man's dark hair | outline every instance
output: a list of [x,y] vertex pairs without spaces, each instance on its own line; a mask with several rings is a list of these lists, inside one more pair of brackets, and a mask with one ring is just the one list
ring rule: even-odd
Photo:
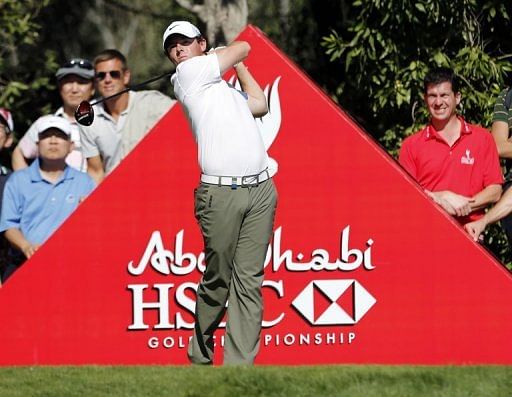
[[119,51],[115,49],[108,49],[101,51],[94,59],[93,63],[95,67],[99,63],[111,60],[111,59],[115,59],[119,60],[122,64],[123,70],[129,69],[128,68],[127,61],[125,56]]
[[443,67],[439,67],[430,70],[427,74],[424,79],[424,92],[426,95],[427,90],[430,85],[437,85],[446,82],[451,82],[452,90],[455,94],[459,92],[459,82],[457,77],[454,71],[450,68]]

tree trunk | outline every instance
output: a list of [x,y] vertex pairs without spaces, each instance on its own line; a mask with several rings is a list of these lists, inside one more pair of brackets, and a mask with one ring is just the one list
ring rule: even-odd
[[179,5],[197,15],[200,20],[206,25],[206,32],[204,32],[210,46],[216,46],[219,44],[225,44],[231,42],[243,29],[246,26],[248,17],[248,9],[247,0],[205,0],[202,5],[194,4],[189,0],[176,0]]
[[136,37],[137,29],[139,25],[139,16],[135,16],[128,18],[123,18],[123,24],[116,26],[115,20],[113,20],[112,10],[108,9],[103,0],[95,0],[95,6],[89,8],[85,18],[92,23],[96,27],[100,34],[105,48],[112,48],[117,49],[123,53],[127,57],[128,57]]

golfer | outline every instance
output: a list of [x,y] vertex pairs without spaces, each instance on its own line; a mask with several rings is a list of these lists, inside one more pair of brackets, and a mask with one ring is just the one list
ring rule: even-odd
[[[186,21],[176,21],[169,25],[163,35],[163,45],[166,56],[178,67],[171,79],[176,97],[183,105],[198,145],[198,159],[202,174],[201,181],[195,193],[195,214],[204,238],[207,267],[197,290],[194,334],[188,348],[189,359],[196,364],[212,364],[214,351],[214,333],[225,313],[227,300],[227,323],[224,348],[224,364],[252,365],[259,348],[262,314],[261,288],[264,270],[263,265],[270,237],[272,233],[277,194],[272,180],[273,172],[268,169],[268,157],[254,118],[264,116],[268,110],[265,95],[242,61],[247,58],[250,48],[248,42],[236,41],[225,47],[206,52],[207,43],[197,27]],[[238,91],[226,83],[220,76],[234,66],[242,91]]]

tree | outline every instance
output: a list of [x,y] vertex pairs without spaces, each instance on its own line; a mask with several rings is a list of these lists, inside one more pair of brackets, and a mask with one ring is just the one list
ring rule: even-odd
[[247,23],[248,13],[248,9],[247,0],[204,0],[202,4],[197,4],[190,0],[175,0],[179,5],[197,16],[206,27],[206,34],[208,43],[213,46],[219,43],[225,44],[230,42],[243,30]]
[[49,93],[53,87],[48,71],[55,69],[55,53],[41,46],[40,39],[40,32],[41,28],[39,19],[41,11],[49,4],[49,0],[27,0],[22,2],[14,0],[1,0],[0,5],[0,53],[0,106],[12,109],[16,133],[24,132],[27,125],[27,119],[40,112],[49,111]]
[[[427,122],[428,115],[422,104],[422,80],[431,66],[451,66],[462,80],[462,105],[460,112],[468,121],[489,127],[495,97],[504,86],[507,75],[512,69],[510,60],[512,47],[509,38],[511,3],[497,0],[371,0],[354,0],[352,4],[357,15],[347,34],[334,31],[323,39],[322,43],[332,62],[343,68],[343,73],[335,92],[338,101],[361,122],[372,135],[379,140],[392,155],[396,155],[404,137],[417,130]],[[505,258],[505,241],[495,228],[487,235],[487,241],[501,258]]]
[[191,19],[190,12],[183,10],[174,1],[156,0],[149,2],[141,0],[93,0],[71,3],[65,0],[52,0],[51,4],[41,13],[45,22],[41,34],[47,46],[53,48],[57,52],[59,63],[72,57],[84,57],[92,60],[98,52],[107,48],[115,48],[121,51],[127,58],[129,66],[132,71],[132,82],[135,83],[160,73],[164,70],[169,68],[169,63],[164,56],[161,46],[161,37],[166,26],[174,19]]

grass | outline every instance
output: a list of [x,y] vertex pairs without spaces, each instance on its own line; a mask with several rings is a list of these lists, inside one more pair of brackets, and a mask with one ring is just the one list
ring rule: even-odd
[[209,396],[294,396],[348,396],[383,397],[426,396],[503,397],[512,396],[512,367],[502,366],[467,366],[463,367],[441,366],[333,366],[307,367],[187,367],[164,366],[110,367],[85,366],[81,367],[10,367],[0,368],[0,396],[89,396],[174,396],[178,397]]

